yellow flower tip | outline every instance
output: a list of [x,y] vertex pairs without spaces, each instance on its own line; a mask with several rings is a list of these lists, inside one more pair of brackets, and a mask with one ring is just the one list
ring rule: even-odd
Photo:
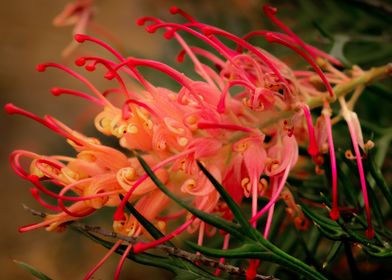
[[356,157],[354,156],[351,150],[346,150],[345,155],[346,158],[350,160],[355,160]]
[[364,146],[366,151],[374,148],[375,144],[372,140],[368,140],[365,144]]
[[167,224],[165,221],[160,220],[156,223],[156,227],[163,233],[165,233],[166,232]]

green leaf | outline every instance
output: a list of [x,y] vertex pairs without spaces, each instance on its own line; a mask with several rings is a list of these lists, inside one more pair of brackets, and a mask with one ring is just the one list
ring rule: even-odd
[[276,252],[279,250],[276,246],[274,251],[264,251],[262,247],[258,244],[253,241],[249,241],[238,248],[225,250],[209,248],[202,246],[189,242],[187,244],[202,253],[214,257],[218,257],[222,256],[228,258],[257,259],[273,263],[282,265],[283,267],[309,279],[320,280],[327,280],[324,276],[301,261],[291,256],[286,254],[282,251],[280,252]]
[[[355,231],[346,226],[342,220],[342,219],[335,221],[345,233],[347,237],[338,239],[341,240],[349,240],[352,242],[358,243],[362,245],[365,252],[374,257],[381,258],[386,258],[388,259],[392,257],[392,248],[389,244],[389,242],[386,242],[380,239],[379,234],[376,228],[375,231],[376,235],[374,239],[369,239],[359,234]],[[360,223],[362,229],[366,228],[366,224],[359,215],[354,215],[355,219]],[[324,200],[326,205],[330,205],[330,201],[322,194],[321,194]],[[306,210],[304,210],[305,215],[306,214]],[[326,234],[327,238],[329,236]]]
[[[153,238],[158,239],[159,239],[165,236],[163,234],[149,221],[142,215],[138,212],[134,206],[128,202],[126,203],[126,207],[128,210],[137,220],[148,232]],[[166,243],[172,246],[174,246],[172,242],[168,241]],[[120,199],[123,199],[123,197],[124,196],[120,195]]]
[[[263,236],[259,234],[259,239],[257,240],[257,244],[270,251],[271,255],[266,254],[262,254],[259,258],[263,257],[263,259],[271,262],[283,265],[286,268],[298,274],[299,275],[304,276],[308,279],[316,279],[320,280],[322,279],[326,280],[326,277],[302,261],[290,255],[273,244],[267,240],[263,238]],[[267,257],[270,259],[265,259]]]
[[207,213],[195,208],[191,206],[187,203],[178,198],[171,192],[167,189],[165,185],[161,182],[148,165],[143,159],[143,158],[138,155],[136,155],[141,165],[148,175],[159,189],[170,198],[182,207],[184,208],[194,215],[207,223],[212,225],[229,233],[241,240],[243,238],[243,234],[237,229],[239,229],[238,225],[227,221],[221,218]]
[[305,215],[312,220],[316,227],[325,235],[329,238],[333,240],[340,240],[348,237],[348,234],[339,226],[340,225],[328,217],[318,214],[313,211],[310,210],[305,204],[301,204],[301,207]]
[[330,55],[336,58],[342,62],[346,67],[350,67],[352,63],[347,59],[344,53],[344,49],[346,45],[346,44],[350,42],[350,37],[346,35],[340,34],[333,36],[333,44],[332,48],[330,52]]
[[343,243],[339,241],[333,243],[323,264],[323,268],[325,268],[338,257],[340,252],[343,247]]
[[24,262],[16,260],[13,260],[14,262],[37,278],[43,280],[50,280],[52,279],[43,273],[39,271],[34,267]]
[[254,229],[248,221],[244,216],[241,209],[238,205],[224,188],[212,175],[198,160],[197,164],[198,166],[208,179],[213,185],[220,195],[223,200],[224,200],[236,219],[241,226],[241,230],[246,234],[248,234],[253,233]]
[[372,176],[376,182],[377,186],[383,194],[385,198],[388,202],[391,207],[392,207],[392,193],[386,181],[385,180],[383,175],[379,167],[377,166],[373,156],[373,153],[370,149],[368,152],[368,164],[370,172]]
[[372,187],[368,180],[366,179],[367,188],[369,200],[373,216],[374,216],[376,221],[377,221],[378,226],[382,228],[385,228],[384,221],[385,223],[385,219],[383,217],[382,212],[380,206],[380,204]]
[[335,166],[337,167],[339,184],[338,183],[339,188],[342,188],[344,193],[344,197],[346,201],[346,204],[350,204],[357,208],[359,207],[358,205],[358,201],[356,197],[355,189],[353,185],[351,176],[349,172],[345,169],[346,166],[343,161],[344,155],[340,154],[342,153],[337,153],[336,156],[337,162],[339,162],[340,163]]
[[371,256],[376,258],[385,259],[392,259],[392,246],[391,248],[389,244],[388,246],[390,247],[384,248],[372,246],[372,248],[366,247],[364,247],[365,252]]
[[[139,263],[164,268],[169,270],[172,271],[170,265],[166,263],[167,258],[162,257],[153,255],[154,254],[142,253],[136,255],[131,252],[130,253],[127,257],[128,258],[133,260]],[[81,233],[88,238],[97,243],[108,249],[112,248],[114,245],[114,243],[103,239],[91,233],[75,228],[74,229]],[[115,252],[119,254],[123,254],[127,246],[123,245],[122,245],[117,248]]]
[[[266,248],[272,252],[265,252],[261,251],[257,254],[259,258],[263,257],[263,259],[267,257],[273,262],[286,265],[287,268],[296,272],[300,275],[304,275],[310,279],[326,279],[325,277],[301,261],[287,254],[265,239],[263,237],[258,231],[253,231],[256,233],[255,240],[257,246],[261,249]],[[137,155],[138,160],[143,168],[160,190],[182,207],[186,209],[190,212],[204,221],[221,229],[235,236],[240,240],[244,240],[246,238],[236,229],[238,228],[237,224],[231,223],[217,217],[215,217],[204,212],[189,206],[188,204],[178,198],[167,189],[141,157]]]
[[[143,253],[135,254],[131,251],[127,256],[127,258],[141,264],[162,268],[172,272],[181,278],[176,278],[177,279],[220,279],[192,263],[186,260],[181,259],[178,262],[178,257],[172,256],[171,258],[159,256],[148,253]],[[114,245],[114,243],[103,239],[95,235],[85,231],[75,228],[73,228],[95,242],[109,249]],[[127,246],[126,245],[122,245],[116,249],[115,253],[122,255],[125,251]],[[182,276],[187,278],[182,278]]]
[[203,246],[201,246],[189,241],[185,243],[195,250],[201,253],[209,256],[218,258],[222,257],[227,258],[258,258],[261,254],[268,253],[254,243],[246,243],[239,247],[232,249],[220,249],[210,248]]
[[333,35],[328,32],[322,25],[321,27],[321,24],[314,20],[312,22],[315,28],[319,31],[321,35],[330,41],[331,41],[335,40],[333,39]]
[[[155,239],[159,239],[165,236],[151,223],[140,214],[133,205],[127,202],[126,205],[127,208],[144,227]],[[169,256],[169,260],[170,258],[176,265],[180,267],[184,267],[188,266],[187,261],[177,257],[173,256]],[[179,274],[178,273],[175,279],[195,279],[193,273],[189,274],[190,273],[183,273],[183,272]],[[168,241],[166,243],[173,247],[175,247],[175,246],[172,242]],[[199,279],[205,279],[203,278],[196,278]],[[122,198],[120,194],[121,200]]]

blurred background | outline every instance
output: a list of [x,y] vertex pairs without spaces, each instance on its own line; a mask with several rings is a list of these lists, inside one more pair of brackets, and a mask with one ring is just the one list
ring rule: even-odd
[[[68,0],[38,0],[30,1],[18,0],[8,1],[2,0],[0,4],[0,101],[1,109],[6,103],[11,102],[40,116],[47,114],[54,116],[71,127],[94,133],[91,121],[96,109],[83,100],[68,96],[54,97],[49,93],[50,88],[57,86],[83,89],[77,81],[62,72],[53,70],[42,73],[35,72],[35,65],[47,61],[61,62],[70,65],[77,54],[93,52],[107,57],[104,51],[92,45],[80,47],[66,59],[61,57],[61,52],[72,40],[72,27],[53,27],[52,19],[62,11]],[[17,232],[17,227],[39,221],[21,208],[23,203],[39,210],[38,204],[30,196],[28,184],[14,174],[8,164],[8,156],[13,149],[24,149],[43,154],[73,154],[63,139],[35,122],[19,116],[9,116],[0,110],[0,131],[2,139],[0,147],[0,168],[1,172],[0,201],[0,259],[1,279],[32,279],[30,275],[15,264],[14,259],[29,263],[54,279],[81,279],[107,251],[73,232],[67,231],[61,234],[46,232],[42,229],[22,234]],[[392,57],[391,31],[392,5],[386,1],[322,1],[298,0],[294,1],[269,1],[279,8],[279,17],[307,41],[338,57],[347,65],[358,64],[365,68],[387,63]],[[158,34],[149,34],[135,24],[136,19],[146,14],[165,18],[174,17],[167,12],[170,6],[177,5],[206,23],[213,24],[239,35],[257,28],[279,30],[263,16],[261,6],[268,1],[246,0],[185,1],[123,0],[96,0],[94,21],[110,32],[109,41],[127,55],[156,59],[174,66],[178,47]],[[376,121],[380,127],[390,127],[391,93],[387,90],[389,85],[385,83],[371,89],[358,106],[360,118],[370,121]],[[150,279],[170,279],[171,275],[162,271],[127,262],[122,273],[122,279],[138,279],[145,274]],[[112,279],[119,257],[113,256],[95,275],[94,279]],[[101,73],[88,76],[98,88],[106,85]],[[102,34],[88,28],[88,34],[95,35],[107,40]],[[253,42],[278,52],[260,40]],[[390,160],[385,163],[384,170],[391,170]],[[383,106],[377,106],[378,98],[382,98]],[[290,59],[289,51],[286,59]],[[390,159],[390,151],[386,155]]]

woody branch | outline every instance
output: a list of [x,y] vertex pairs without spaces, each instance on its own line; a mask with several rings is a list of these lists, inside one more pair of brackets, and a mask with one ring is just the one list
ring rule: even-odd
[[[193,263],[201,263],[212,268],[217,268],[230,274],[237,275],[245,275],[245,270],[233,265],[222,263],[217,260],[210,258],[200,254],[196,254],[188,252],[179,248],[162,244],[155,247],[155,248],[163,251],[170,255],[178,257],[189,261]],[[70,228],[78,230],[84,232],[93,233],[101,236],[115,239],[124,241],[125,243],[134,245],[140,241],[136,238],[123,235],[117,233],[112,231],[107,230],[99,226],[95,226],[82,223],[78,222],[69,222],[68,225]],[[46,214],[42,212],[32,209],[25,205],[23,205],[24,209],[28,211],[33,215],[38,217],[45,218]],[[257,274],[255,279],[268,280],[277,280],[279,279],[272,276],[268,276]]]

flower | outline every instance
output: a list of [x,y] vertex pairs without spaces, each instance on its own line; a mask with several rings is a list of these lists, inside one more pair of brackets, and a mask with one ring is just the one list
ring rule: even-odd
[[[37,70],[42,72],[50,68],[62,70],[82,82],[94,96],[83,92],[55,87],[51,91],[54,95],[69,94],[84,98],[100,106],[101,111],[94,119],[96,129],[106,135],[116,137],[123,148],[131,152],[140,152],[161,181],[175,194],[186,199],[195,207],[208,213],[216,213],[229,220],[232,216],[211,183],[198,168],[197,161],[201,162],[239,204],[245,196],[252,200],[250,220],[255,228],[259,218],[269,212],[263,236],[268,239],[275,204],[281,197],[287,205],[287,212],[299,229],[305,230],[308,222],[285,185],[290,172],[298,161],[298,145],[308,145],[308,152],[316,165],[320,165],[321,154],[329,152],[331,161],[333,198],[332,219],[339,218],[337,199],[337,176],[330,116],[329,102],[335,98],[331,84],[342,84],[348,79],[332,65],[341,65],[338,61],[304,42],[275,17],[276,9],[265,5],[264,11],[285,33],[258,31],[247,34],[242,38],[221,29],[201,23],[177,7],[170,8],[170,13],[182,15],[187,22],[183,24],[173,23],[150,17],[141,18],[136,22],[152,34],[162,28],[166,39],[175,39],[183,49],[177,59],[181,63],[187,55],[192,61],[199,79],[193,79],[165,64],[154,60],[125,57],[101,40],[84,34],[75,34],[75,41],[79,43],[92,42],[102,47],[114,56],[114,60],[85,55],[74,61],[76,65],[92,72],[100,64],[106,71],[104,78],[117,81],[117,88],[108,90],[121,93],[123,97],[121,104],[115,104],[86,78],[69,68],[55,63],[38,64]],[[17,174],[32,183],[31,193],[39,203],[53,213],[40,223],[22,227],[21,232],[43,227],[49,230],[59,230],[64,223],[86,217],[104,207],[116,207],[113,223],[113,231],[135,237],[145,234],[144,229],[135,218],[124,213],[126,203],[133,203],[138,211],[167,235],[159,240],[135,245],[133,249],[136,254],[167,241],[186,230],[190,232],[199,231],[198,244],[202,246],[205,234],[215,234],[207,231],[205,223],[185,212],[168,206],[170,201],[150,180],[134,156],[103,144],[97,139],[88,137],[73,130],[51,116],[42,118],[8,103],[5,108],[9,114],[19,114],[31,118],[63,136],[76,152],[75,156],[45,156],[22,150],[11,153],[11,164]],[[285,46],[296,52],[310,64],[314,71],[294,70],[273,55],[247,41],[250,37],[262,35],[267,41]],[[139,71],[139,67],[148,67],[168,76],[180,85],[180,90],[176,91],[152,84]],[[357,121],[341,100],[344,116],[349,126],[353,141],[362,182],[363,172],[358,146],[362,143]],[[313,97],[323,97],[326,103],[315,128],[307,101]],[[183,31],[205,42],[213,51],[189,46],[182,36]],[[257,261],[252,261],[247,275],[251,279],[258,265]],[[234,42],[238,47],[233,49],[223,43],[221,37]],[[257,199],[262,196],[270,200],[260,209]],[[135,79],[139,86],[130,87],[124,77]],[[166,231],[175,224],[173,220],[182,220],[182,224],[171,232]],[[29,169],[23,168],[22,157],[30,160]],[[368,215],[368,236],[372,236],[370,215]],[[362,184],[365,201],[368,207],[366,185]],[[56,204],[46,201],[45,196],[56,198]],[[228,248],[229,236],[225,236],[224,248]],[[58,192],[49,190],[47,185],[54,185]],[[121,243],[116,244],[109,253],[113,252]],[[91,277],[97,266],[85,278]],[[116,273],[117,278],[124,256]],[[319,64],[322,60],[325,73]],[[65,206],[65,200],[72,205]]]

